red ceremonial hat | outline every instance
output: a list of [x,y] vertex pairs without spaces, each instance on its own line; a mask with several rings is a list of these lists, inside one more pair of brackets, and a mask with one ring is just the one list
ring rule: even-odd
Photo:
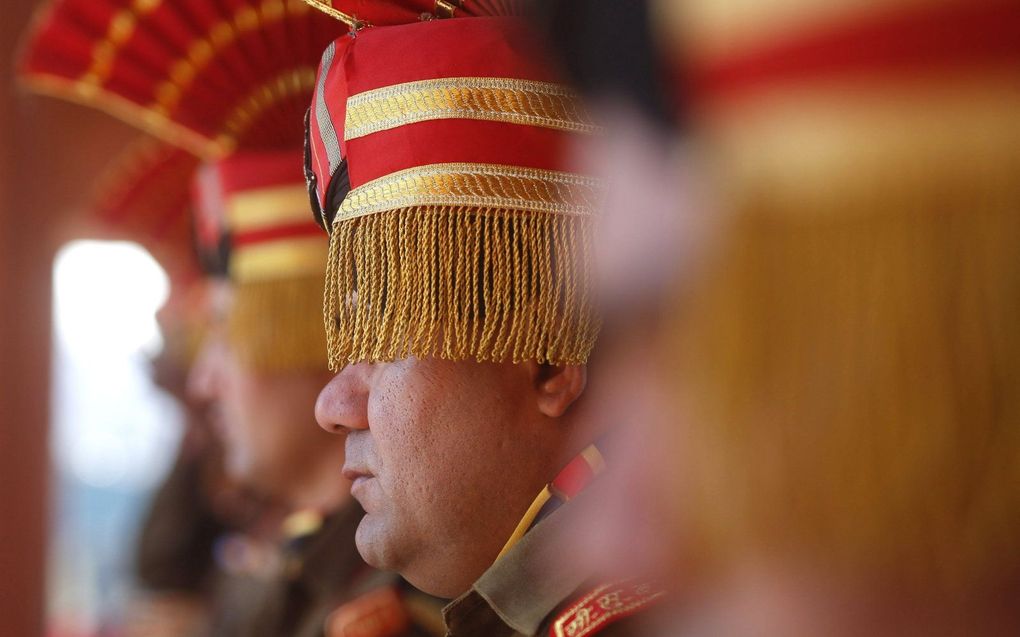
[[[317,308],[321,301],[326,245],[309,214],[301,166],[302,124],[321,51],[345,27],[298,0],[57,0],[40,13],[33,26],[19,68],[22,79],[34,89],[98,107],[202,158],[207,166],[184,177],[178,172],[138,174],[136,184],[124,183],[123,189],[152,190],[154,184],[175,180],[176,191],[164,194],[167,200],[190,202],[203,212],[195,220],[196,237],[202,253],[215,255],[223,245],[229,246],[229,270],[235,282],[234,306],[229,319],[237,340],[258,367],[322,367],[324,346]],[[151,198],[131,201],[132,215],[147,214],[141,207],[165,205]],[[201,202],[218,202],[224,208],[213,212]]]
[[[674,25],[696,96],[695,128],[727,221],[697,286],[683,286],[683,316],[673,326],[675,350],[668,355],[694,435],[684,441],[702,441],[683,492],[690,537],[705,538],[695,551],[710,566],[745,565],[749,556],[790,556],[845,582],[895,584],[904,596],[981,595],[1020,574],[1020,442],[1015,380],[1020,374],[1018,257],[1020,246],[1020,4],[1014,0],[729,0],[662,0],[661,25]],[[811,484],[791,501],[790,485]],[[746,462],[768,448],[768,461]]]
[[[243,210],[258,210],[261,235],[249,241],[265,242],[294,232],[296,201],[292,195],[274,231],[270,209],[279,209],[280,189],[284,184],[296,187],[305,182],[299,166],[303,118],[322,48],[342,30],[337,23],[298,0],[235,0],[171,2],[156,0],[57,0],[40,13],[32,27],[20,66],[21,78],[34,89],[87,103],[117,115],[173,144],[188,149],[208,162],[227,162],[208,171],[228,175],[241,169],[253,171],[249,181],[201,179],[193,189],[198,201],[237,199],[243,190],[273,194],[273,202],[238,207],[219,224],[208,224],[208,209],[197,225],[200,248],[216,248],[237,222],[246,227]],[[118,200],[116,216],[149,218],[168,206],[182,206],[192,188],[182,154],[176,152],[174,162],[149,166],[143,161],[134,173],[119,171],[115,191],[141,195]],[[305,234],[312,230],[311,218],[306,215]],[[249,203],[257,194],[241,198]]]
[[326,310],[331,366],[357,360],[391,360],[411,355],[458,359],[584,362],[597,332],[590,316],[586,284],[587,230],[598,190],[594,179],[567,171],[564,152],[572,136],[595,131],[577,97],[559,81],[526,23],[502,15],[361,28],[332,42],[323,55],[310,111],[306,166],[314,208],[331,237]]
[[236,153],[216,162],[202,166],[194,182],[194,196],[197,234],[200,244],[214,248],[219,244],[224,233],[229,233],[229,275],[237,283],[314,275],[321,278],[325,265],[325,244],[321,231],[310,215],[306,188],[301,169],[302,154],[299,148],[287,150]]

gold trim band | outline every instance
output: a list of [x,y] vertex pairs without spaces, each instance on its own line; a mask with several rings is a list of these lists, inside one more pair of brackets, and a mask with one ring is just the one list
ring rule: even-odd
[[449,163],[416,167],[387,175],[352,190],[344,200],[333,223],[384,211],[416,206],[452,206],[525,211],[581,216],[592,215],[600,195],[600,185],[597,179],[571,173],[491,164]]
[[203,158],[214,159],[228,154],[229,148],[162,114],[144,107],[104,88],[78,80],[47,73],[34,73],[21,77],[21,82],[34,92],[69,101],[99,110],[155,136],[170,144],[181,147]]
[[234,248],[230,258],[230,273],[232,278],[239,282],[262,280],[295,278],[303,275],[323,274],[326,270],[328,247],[326,235],[275,241],[266,243]]
[[287,185],[282,186],[262,188],[240,192],[228,196],[226,203],[228,225],[232,230],[241,232],[296,222],[311,222],[307,191],[304,186]]
[[508,78],[460,77],[409,82],[367,91],[348,98],[344,131],[346,141],[373,133],[421,121],[457,118],[496,121],[585,133],[597,132],[598,128],[590,120],[579,98],[569,89],[559,84]]

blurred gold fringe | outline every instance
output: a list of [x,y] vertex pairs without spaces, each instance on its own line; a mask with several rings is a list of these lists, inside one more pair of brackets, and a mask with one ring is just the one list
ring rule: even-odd
[[335,224],[331,238],[327,272],[325,314],[330,368],[335,370],[347,362],[396,360],[410,356],[499,362],[531,360],[561,364],[585,363],[599,330],[592,313],[587,275],[590,256],[590,219],[582,216],[445,206],[420,206],[376,213]]
[[[690,408],[672,434],[692,479],[677,489],[685,494],[681,515],[689,516],[705,562],[779,553],[843,569],[843,574],[908,578],[953,590],[1017,577],[1020,564],[1020,143],[1019,100],[984,103],[965,99],[949,110],[932,101],[913,117],[889,119],[897,126],[851,128],[876,111],[855,114],[853,104],[843,105],[845,120],[807,138],[772,131],[786,152],[749,135],[742,142],[755,161],[722,159],[719,166],[732,216],[710,274],[692,294],[683,293],[671,359]],[[783,165],[800,150],[810,157]]]
[[321,273],[309,276],[240,282],[234,284],[234,298],[228,321],[229,336],[240,360],[253,369],[266,372],[326,370],[326,340],[321,321],[323,279]]

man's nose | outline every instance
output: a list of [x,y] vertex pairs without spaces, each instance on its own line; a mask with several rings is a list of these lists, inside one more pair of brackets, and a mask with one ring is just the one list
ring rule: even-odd
[[315,407],[315,416],[320,427],[331,433],[345,433],[352,430],[368,429],[367,407],[368,403],[368,378],[365,373],[364,364],[347,365],[320,391]]

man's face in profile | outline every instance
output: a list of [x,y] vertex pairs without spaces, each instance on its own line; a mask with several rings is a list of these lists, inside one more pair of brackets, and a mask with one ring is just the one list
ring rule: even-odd
[[321,392],[315,412],[322,427],[347,434],[344,476],[353,481],[352,492],[367,512],[357,531],[358,550],[371,565],[399,572],[423,591],[452,598],[468,588],[477,574],[493,561],[522,514],[543,485],[549,456],[549,426],[535,398],[536,365],[409,358],[393,362],[352,364],[343,369]]
[[229,338],[226,319],[232,306],[233,293],[229,282],[216,282],[210,296],[210,328],[189,374],[189,394],[206,408],[211,422],[223,441],[225,469],[231,478],[266,495],[273,496],[288,492],[287,486],[322,446],[332,442],[310,423],[315,397],[324,378],[329,378],[324,372],[298,371],[277,372],[256,370],[245,364],[237,349],[242,346]]

